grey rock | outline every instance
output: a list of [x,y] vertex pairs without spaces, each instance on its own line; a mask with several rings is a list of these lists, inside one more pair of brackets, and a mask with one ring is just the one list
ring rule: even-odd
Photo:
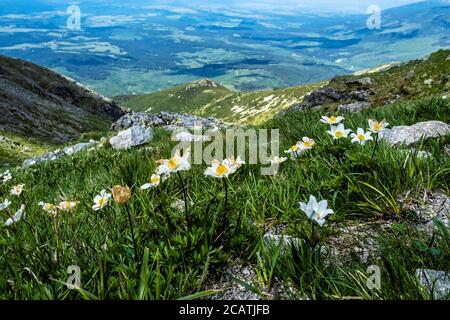
[[426,288],[430,295],[432,299],[439,300],[443,299],[448,300],[450,297],[450,276],[449,272],[443,271],[439,271],[427,269],[416,269],[416,275],[422,285]]
[[110,139],[110,143],[113,149],[118,150],[126,150],[136,146],[142,145],[147,143],[152,140],[154,133],[151,128],[147,128],[137,125],[136,125],[128,129],[120,132],[115,136]]
[[371,93],[367,90],[354,90],[356,91],[351,91],[348,98],[353,100],[364,101],[368,101],[369,98]]
[[290,112],[294,112],[299,110],[308,109],[316,109],[326,104],[348,101],[349,103],[356,100],[359,101],[367,101],[371,93],[367,90],[355,90],[350,92],[346,91],[338,90],[331,87],[323,87],[313,91],[308,95],[304,97],[302,103],[293,105],[286,110],[277,115],[280,116]]
[[[215,280],[205,286],[209,290],[217,290],[221,292],[211,297],[212,300],[256,300],[267,299],[271,300],[282,299],[291,299],[294,297],[298,299],[298,294],[292,286],[285,286],[276,278],[272,279],[273,287],[269,290],[261,286],[255,268],[251,266],[245,265],[240,261],[235,261],[234,266],[224,271],[223,276],[219,281]],[[247,284],[255,288],[261,292],[261,296],[239,283],[235,279]]]
[[73,146],[70,146],[63,149],[64,153],[67,155],[71,155],[79,152],[96,144],[96,142],[90,142],[88,143],[80,143]]
[[299,238],[293,237],[288,235],[272,233],[273,232],[268,232],[263,236],[263,240],[266,245],[273,246],[277,246],[281,244],[283,248],[288,248],[292,245],[300,245],[304,240]]
[[433,193],[425,191],[424,190],[418,198],[410,199],[408,194],[398,201],[403,207],[416,213],[416,229],[432,238],[433,232],[436,230],[435,221],[439,221],[447,227],[449,226],[450,208],[450,199],[447,195],[440,193]]
[[447,144],[444,148],[444,150],[450,157],[450,144],[448,146]]
[[293,105],[285,111],[279,114],[281,115],[289,112],[293,112],[309,108],[319,107],[325,104],[329,103],[333,103],[338,101],[348,99],[348,93],[329,87],[322,87],[311,92],[309,95],[305,96],[302,103]]
[[444,136],[450,133],[450,126],[444,122],[436,121],[429,121],[417,123],[411,126],[396,126],[391,129],[387,129],[380,134],[380,137],[392,145],[398,145],[402,144],[407,145],[411,145],[416,143],[420,141],[420,139],[436,138]]
[[357,112],[370,108],[370,104],[366,102],[355,102],[353,103],[341,105],[338,106],[338,111],[341,112]]
[[192,129],[196,126],[201,126],[206,130],[217,128],[221,129],[225,127],[224,123],[211,117],[201,117],[192,115],[167,112],[161,112],[156,114],[142,113],[129,113],[122,117],[112,125],[112,131],[118,131],[125,130],[133,126],[141,126],[147,128],[163,128],[170,131],[178,129]]
[[339,265],[350,265],[354,259],[356,257],[366,264],[375,261],[379,256],[379,245],[377,241],[378,235],[384,230],[391,228],[391,223],[388,222],[368,224],[366,223],[343,226],[337,225],[333,226],[338,230],[337,234],[330,237],[328,243],[324,248],[322,254],[324,257],[326,262]]
[[360,85],[371,85],[372,83],[372,79],[369,77],[362,77],[364,78],[354,79],[346,81],[346,84],[355,85],[353,84]]
[[40,163],[49,161],[53,161],[62,157],[72,155],[82,151],[88,148],[95,146],[97,143],[96,141],[92,141],[88,143],[81,143],[71,146],[69,146],[61,150],[49,152],[26,160],[22,164],[22,168],[27,168],[33,165]]

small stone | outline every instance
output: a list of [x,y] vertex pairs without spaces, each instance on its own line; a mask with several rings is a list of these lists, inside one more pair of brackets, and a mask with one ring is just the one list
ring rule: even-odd
[[357,112],[361,111],[370,107],[370,104],[366,102],[356,102],[354,103],[353,103],[341,105],[338,106],[338,111],[341,112]]
[[110,139],[110,143],[113,149],[118,150],[126,150],[136,146],[142,145],[152,140],[154,134],[152,129],[146,128],[139,126],[134,126],[126,130],[120,132],[115,136]]
[[365,85],[371,85],[372,83],[372,79],[369,77],[362,77],[364,78],[354,79],[346,81],[346,84],[350,84],[350,85],[354,84]]

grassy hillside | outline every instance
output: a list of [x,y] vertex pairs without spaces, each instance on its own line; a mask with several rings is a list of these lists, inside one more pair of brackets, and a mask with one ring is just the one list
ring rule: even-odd
[[[26,170],[12,170],[14,180],[0,186],[0,201],[7,197],[13,202],[9,211],[0,212],[3,221],[23,203],[27,209],[26,219],[8,227],[0,227],[0,299],[162,299],[211,297],[222,292],[210,290],[229,266],[235,266],[238,262],[255,270],[260,276],[258,281],[246,284],[263,298],[274,297],[268,294],[281,284],[292,289],[289,297],[293,299],[340,299],[351,296],[366,299],[429,299],[427,292],[420,287],[414,275],[416,268],[450,270],[450,241],[448,229],[441,227],[432,240],[417,231],[414,213],[396,200],[406,196],[406,202],[416,200],[424,191],[450,194],[450,158],[444,151],[443,146],[450,143],[450,136],[425,142],[420,148],[433,154],[425,159],[407,155],[404,150],[381,143],[372,159],[373,144],[359,146],[346,141],[334,143],[327,134],[328,127],[319,121],[322,112],[307,110],[288,114],[263,124],[263,128],[279,128],[281,132],[281,150],[285,150],[304,136],[314,138],[318,145],[301,159],[285,162],[276,177],[260,176],[259,165],[246,165],[228,179],[228,194],[221,181],[203,175],[206,165],[196,165],[181,175],[190,202],[188,214],[172,205],[177,199],[183,199],[183,189],[175,174],[158,188],[142,192],[138,187],[147,182],[156,166],[155,160],[169,157],[174,143],[169,141],[169,133],[158,131],[154,141],[147,147],[120,152],[105,148],[41,164]],[[438,120],[450,122],[450,103],[443,99],[423,99],[369,110],[346,116],[345,125],[354,130],[359,127],[366,128],[368,118],[385,119],[393,125],[409,124],[425,120]],[[371,227],[379,252],[364,262],[353,249],[353,244],[349,243],[351,255],[329,256],[344,226]],[[324,228],[314,228],[297,206],[299,201],[306,201],[310,195],[327,200],[334,213],[328,217]],[[94,197],[103,189],[107,190],[117,184],[132,186],[132,196],[127,206],[115,204],[96,212],[91,209]],[[297,246],[270,245],[263,238],[265,231],[281,229],[288,235],[306,240]],[[62,200],[79,201],[74,210],[51,217],[38,206],[39,201],[58,203]],[[368,290],[366,268],[376,263],[382,270],[381,290]],[[71,291],[66,288],[67,268],[71,265],[80,266],[82,290]],[[19,197],[9,196],[10,187],[20,183],[25,183],[25,192]],[[131,214],[138,254],[134,254],[132,236],[127,215]]]
[[[277,113],[302,102],[304,97],[316,88],[323,86],[328,86],[344,92],[366,91],[368,95],[368,102],[374,107],[381,106],[390,103],[425,97],[437,94],[445,95],[450,93],[450,58],[450,50],[441,50],[431,55],[428,59],[415,60],[401,65],[392,64],[384,68],[376,68],[352,75],[335,77],[332,81],[305,85],[284,89],[278,89],[267,91],[241,92],[231,92],[219,85],[214,83],[215,87],[200,85],[201,81],[176,87],[156,93],[125,100],[123,104],[137,111],[143,111],[155,113],[161,111],[182,112],[205,116],[212,116],[225,121],[249,124],[259,124],[271,118]],[[347,100],[341,100],[328,105],[331,107],[352,102]],[[358,83],[359,79],[370,77],[370,84]]]
[[136,111],[142,111],[154,113],[162,111],[180,112],[193,114],[203,116],[213,116],[226,122],[251,123],[261,123],[269,119],[277,113],[287,108],[293,104],[300,102],[304,95],[308,94],[312,90],[322,84],[314,84],[278,90],[273,90],[249,92],[233,92],[218,84],[209,80],[201,80],[196,82],[175,87],[171,89],[163,90],[159,92],[130,99],[123,102],[124,105]]
[[[436,95],[450,95],[450,50],[440,50],[423,59],[415,60],[402,64],[393,66],[384,71],[382,67],[366,70],[353,75],[337,77],[330,81],[329,86],[341,90],[347,91],[361,88],[370,90],[370,94],[368,102],[375,106],[382,106],[389,103]],[[353,81],[366,77],[371,78],[371,84],[365,85],[359,85]]]
[[23,60],[0,56],[0,131],[7,132],[16,136],[41,140],[50,143],[63,143],[76,139],[84,132],[108,130],[112,123],[125,114],[121,107],[111,100],[92,91],[71,79],[67,78],[48,69]]

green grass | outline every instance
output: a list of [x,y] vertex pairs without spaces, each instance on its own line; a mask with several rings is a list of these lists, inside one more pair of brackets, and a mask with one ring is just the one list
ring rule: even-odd
[[27,138],[18,136],[10,133],[2,132],[0,135],[0,145],[0,170],[7,167],[17,165],[24,160],[43,153],[51,149],[52,146],[42,141],[35,139]]
[[[433,268],[450,271],[448,228],[441,228],[440,234],[431,241],[417,232],[406,211],[395,201],[409,191],[412,198],[423,190],[437,191],[450,195],[450,158],[442,148],[450,142],[449,136],[424,142],[420,147],[434,156],[423,161],[413,157],[407,160],[404,151],[381,143],[373,159],[370,157],[373,145],[351,145],[349,141],[335,144],[326,133],[327,125],[319,122],[321,113],[314,111],[300,111],[263,123],[260,128],[279,128],[281,132],[281,152],[304,136],[315,138],[317,145],[310,153],[298,160],[284,163],[278,177],[260,176],[260,165],[246,165],[230,178],[227,205],[222,182],[203,175],[206,165],[196,165],[181,174],[190,199],[189,216],[170,205],[177,199],[183,199],[183,191],[176,176],[172,176],[157,189],[141,192],[138,187],[147,182],[156,167],[156,160],[169,157],[174,144],[166,132],[158,131],[150,147],[117,152],[108,147],[32,167],[26,170],[12,170],[14,180],[6,185],[0,185],[0,201],[7,197],[14,202],[10,209],[17,209],[23,202],[27,207],[27,217],[11,227],[0,227],[0,299],[156,299],[205,298],[212,294],[207,285],[209,279],[216,278],[237,259],[255,267],[259,276],[259,283],[245,284],[263,296],[278,281],[296,289],[290,298],[333,299],[356,297],[367,299],[430,299],[427,293],[419,287],[414,275],[416,268]],[[392,221],[393,227],[388,231],[379,231],[380,258],[369,263],[380,265],[382,272],[382,290],[370,291],[366,286],[368,264],[355,257],[344,265],[323,259],[319,251],[343,225]],[[346,128],[367,127],[367,118],[385,119],[393,125],[409,124],[425,120],[440,120],[450,123],[450,106],[448,100],[429,98],[414,102],[402,103],[346,116]],[[100,212],[92,211],[93,199],[102,189],[110,188],[117,184],[131,186],[133,194],[128,206],[136,236],[138,255],[134,254],[126,207],[114,203]],[[312,235],[311,224],[297,206],[299,201],[306,201],[311,194],[327,200],[336,214],[331,215],[324,228]],[[285,249],[275,246],[267,246],[262,239],[264,231],[260,226],[286,225],[287,233],[306,240],[305,244]],[[37,205],[39,201],[58,203],[63,199],[80,201],[74,211],[52,218]],[[78,265],[81,270],[82,290],[69,291],[64,284],[69,276],[66,271],[70,265]],[[25,182],[26,189],[20,198],[9,196],[10,186]],[[5,220],[12,211],[0,212],[1,220]]]

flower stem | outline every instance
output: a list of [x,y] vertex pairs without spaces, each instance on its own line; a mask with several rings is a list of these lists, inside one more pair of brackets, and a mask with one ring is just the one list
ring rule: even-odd
[[222,233],[225,229],[226,219],[227,215],[228,201],[228,184],[226,178],[221,179],[223,180],[225,192],[225,200],[223,213],[221,218],[220,229]]
[[185,214],[187,218],[189,216],[188,211],[188,201],[187,192],[181,175],[180,172],[177,172],[177,176],[178,176],[183,192],[184,198]]
[[225,194],[225,204],[224,209],[225,211],[228,206],[228,184],[226,178],[223,179],[224,184]]
[[135,238],[133,225],[132,221],[131,214],[130,212],[127,204],[125,204],[125,206],[127,213],[129,221],[132,236],[134,251],[135,256],[136,260],[138,258],[137,251],[137,247]]
[[371,159],[372,161],[375,154],[376,149],[377,149],[379,137],[379,136],[378,132],[376,135],[374,147],[372,151]]

